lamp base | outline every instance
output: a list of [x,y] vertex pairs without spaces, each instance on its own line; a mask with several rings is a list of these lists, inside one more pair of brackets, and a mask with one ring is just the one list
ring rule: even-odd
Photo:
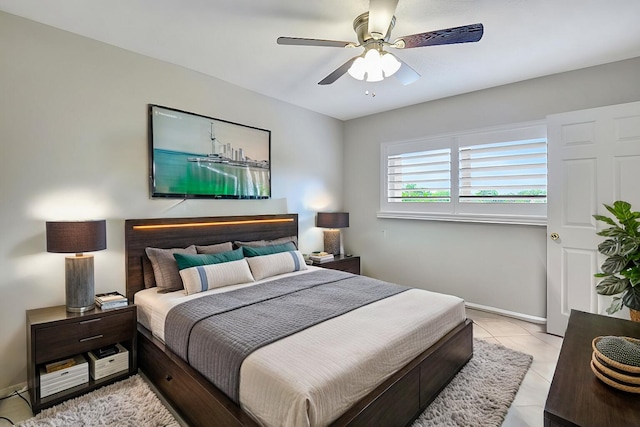
[[341,238],[340,240],[341,235],[339,229],[329,229],[324,231],[324,251],[336,255],[340,255]]
[[94,263],[92,255],[80,255],[78,256],[70,256],[65,258],[65,287],[66,309],[69,312],[83,312],[95,309]]

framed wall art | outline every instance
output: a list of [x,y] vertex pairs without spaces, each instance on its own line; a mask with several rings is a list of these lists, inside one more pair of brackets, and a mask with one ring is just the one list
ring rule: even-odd
[[270,172],[270,131],[161,106],[149,104],[150,191],[152,197],[250,199],[265,199],[271,197]]

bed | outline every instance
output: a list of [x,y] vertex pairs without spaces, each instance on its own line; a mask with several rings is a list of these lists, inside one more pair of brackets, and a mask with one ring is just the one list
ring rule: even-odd
[[[267,215],[125,220],[125,245],[127,297],[139,305],[138,366],[189,424],[196,426],[213,425],[236,426],[271,425],[406,425],[416,418],[472,356],[472,323],[464,318],[464,305],[460,316],[460,303],[447,296],[432,295],[443,302],[433,300],[425,310],[415,310],[420,298],[425,298],[425,291],[409,290],[378,300],[260,348],[249,355],[241,365],[239,381],[239,399],[232,398],[186,362],[165,344],[164,319],[184,297],[184,291],[160,294],[153,289],[145,289],[145,279],[152,271],[145,248],[183,248],[192,245],[212,245],[225,242],[269,240],[298,235],[297,214]],[[317,374],[343,356],[340,352],[366,353],[367,345],[376,346],[396,335],[389,323],[397,329],[410,329],[414,323],[422,322],[420,312],[446,312],[446,320],[438,320],[407,334],[413,337],[391,352],[385,351],[384,361],[355,362],[365,374],[359,373],[355,382],[349,371],[338,379],[336,391],[317,393],[322,396],[334,394],[324,402],[316,402],[305,396],[297,397],[288,390],[296,388],[280,378],[271,379],[274,370],[293,383],[310,383],[313,390],[321,388],[312,381],[322,381],[325,374]],[[306,270],[264,279],[255,283],[265,286],[273,286],[267,282],[279,280],[300,281],[326,274],[327,270],[311,267]],[[301,408],[304,414],[278,412],[278,405],[269,401],[272,395],[284,396],[279,407]],[[336,331],[353,334],[348,345],[333,346],[326,343],[336,342]],[[298,354],[311,349],[310,360],[295,366]],[[422,329],[437,330],[437,337],[423,338]],[[217,289],[212,293],[232,291],[245,285],[236,285],[225,289]],[[359,281],[359,277],[344,277],[345,281]],[[305,371],[306,363],[313,363],[313,370]],[[414,313],[415,319],[399,313]],[[347,365],[350,358],[348,354],[343,360]],[[288,362],[284,355],[291,353]]]

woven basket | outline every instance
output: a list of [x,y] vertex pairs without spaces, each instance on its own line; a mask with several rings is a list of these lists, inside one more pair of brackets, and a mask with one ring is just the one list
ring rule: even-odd
[[590,366],[596,377],[606,384],[612,387],[625,392],[640,394],[640,386],[636,386],[628,384],[621,383],[616,380],[609,377],[600,371],[595,365],[593,359],[591,360]]
[[608,365],[607,363],[599,359],[599,357],[596,352],[593,352],[591,362],[594,367],[598,369],[599,372],[605,375],[611,379],[629,385],[634,385],[640,387],[640,374],[631,374]]
[[640,311],[632,309],[630,309],[630,318],[631,320],[636,322],[640,322]]
[[[596,377],[608,385],[622,391],[640,394],[640,367],[628,365],[614,360],[602,354],[598,349],[596,345],[602,337],[596,337],[592,342],[592,347],[593,351],[590,366]],[[626,340],[635,343],[640,343],[640,340],[628,337],[620,337]]]
[[[603,337],[595,337],[592,342],[592,348],[594,352],[600,361],[611,367],[615,368],[629,374],[640,374],[640,367],[636,366],[632,366],[618,362],[604,355],[597,349],[596,344]],[[640,344],[640,340],[638,339],[627,337],[621,337],[628,341],[638,344]]]

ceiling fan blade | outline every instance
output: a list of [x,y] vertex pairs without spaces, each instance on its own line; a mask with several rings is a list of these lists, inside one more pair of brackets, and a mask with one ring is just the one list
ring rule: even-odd
[[355,46],[354,42],[338,41],[318,39],[303,38],[287,37],[278,37],[277,44],[282,45],[296,45],[313,46],[336,47],[342,47]]
[[398,48],[413,48],[418,47],[440,45],[460,43],[477,42],[483,37],[483,25],[480,23],[475,24],[439,30],[401,37],[395,40],[394,45]]
[[401,63],[401,67],[399,69],[394,75],[403,85],[408,85],[418,80],[421,76],[420,74],[407,64],[399,58],[395,58]]
[[370,0],[369,5],[368,28],[369,33],[375,40],[383,39],[387,33],[398,3],[398,0]]
[[326,85],[331,84],[347,72],[353,63],[359,56],[355,56],[346,62],[327,76],[317,84],[322,85]]

